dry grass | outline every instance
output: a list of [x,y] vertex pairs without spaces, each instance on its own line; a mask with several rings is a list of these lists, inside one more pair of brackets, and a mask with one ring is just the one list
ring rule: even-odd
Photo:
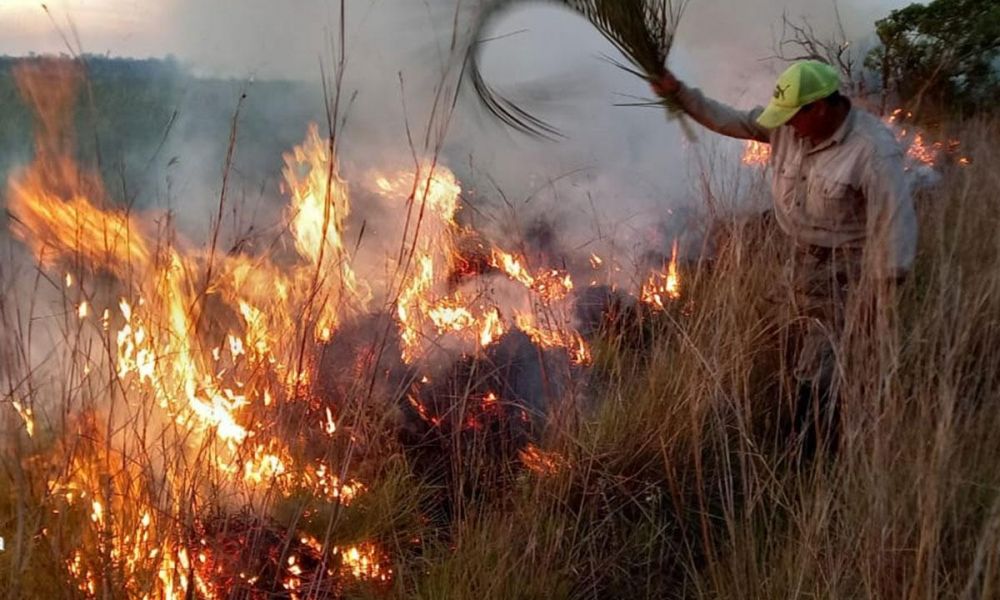
[[[474,440],[450,457],[451,480],[497,489],[442,492],[420,478],[392,433],[395,406],[344,407],[366,444],[324,448],[324,457],[364,474],[370,490],[349,508],[302,494],[281,495],[269,489],[238,497],[207,470],[211,447],[193,455],[181,449],[177,431],[140,415],[123,423],[113,416],[130,400],[112,374],[84,377],[79,370],[84,361],[100,366],[114,344],[81,331],[70,304],[48,322],[59,336],[40,341],[32,319],[58,305],[43,279],[32,289],[32,273],[1,272],[4,385],[2,473],[0,477],[0,587],[10,597],[156,597],[156,569],[129,565],[112,548],[126,546],[117,524],[137,523],[143,507],[157,506],[152,537],[185,532],[198,544],[198,524],[222,513],[232,529],[237,500],[268,519],[236,548],[280,548],[279,565],[304,531],[331,547],[375,539],[387,549],[394,576],[389,586],[349,581],[311,588],[314,597],[523,598],[681,597],[686,598],[984,598],[1000,596],[1000,413],[995,409],[1000,381],[1000,175],[996,147],[1000,123],[970,123],[963,144],[974,164],[947,170],[941,183],[920,197],[921,249],[915,272],[900,291],[896,318],[851,336],[841,349],[845,438],[841,451],[803,467],[794,460],[782,419],[791,396],[780,344],[782,328],[768,299],[779,274],[780,237],[735,230],[715,262],[684,272],[685,294],[665,315],[598,339],[590,385],[594,406],[562,407],[562,418],[547,427],[541,444],[566,460],[557,473],[546,475],[517,470],[476,477],[494,457]],[[86,464],[107,508],[102,526],[94,528],[90,504],[67,506],[49,483]],[[97,578],[94,593],[79,589],[66,569],[76,549]],[[35,405],[38,430],[30,439],[11,401]],[[31,353],[41,347],[52,350],[41,368]],[[434,512],[442,493],[448,496],[448,511]],[[167,485],[164,464],[177,479]]]

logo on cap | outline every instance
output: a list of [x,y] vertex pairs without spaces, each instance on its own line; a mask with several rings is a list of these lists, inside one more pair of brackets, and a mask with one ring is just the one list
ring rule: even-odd
[[790,85],[783,87],[779,84],[777,84],[773,95],[774,99],[778,99],[785,100],[785,92],[792,86]]

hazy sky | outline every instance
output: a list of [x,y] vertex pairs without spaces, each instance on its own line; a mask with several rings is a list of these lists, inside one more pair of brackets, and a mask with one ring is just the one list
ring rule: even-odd
[[[335,0],[48,0],[51,19],[42,8],[42,2],[27,0],[0,0],[0,53],[57,52],[65,47],[57,30],[69,31],[68,21],[72,21],[87,52],[140,56],[158,56],[171,53],[210,68],[239,75],[251,71],[300,74],[303,68],[295,63],[320,51],[325,29],[333,23],[340,4]],[[685,41],[713,56],[729,50],[742,50],[726,59],[736,62],[752,61],[766,53],[772,27],[783,12],[810,16],[821,25],[831,13],[832,0],[693,0],[683,30]],[[399,35],[417,35],[432,30],[447,33],[451,26],[449,16],[457,0],[347,0],[347,10],[356,38],[377,38],[387,45],[395,44]],[[848,28],[857,33],[890,9],[907,3],[901,0],[839,0]],[[557,11],[535,10],[535,30],[548,30],[569,19]],[[462,0],[462,6],[474,5],[477,0]],[[560,45],[571,40],[560,35]]]
[[[50,0],[48,14],[37,0],[0,0],[0,53],[15,54],[65,51],[64,35],[78,42],[89,53],[139,57],[175,55],[202,73],[240,77],[316,78],[319,56],[329,57],[327,42],[339,14],[338,0]],[[685,17],[672,65],[683,76],[734,102],[747,91],[757,98],[770,88],[774,67],[760,61],[771,53],[771,42],[782,13],[808,17],[821,31],[832,22],[834,0],[693,0]],[[448,44],[456,3],[463,8],[460,24],[469,24],[474,7],[485,0],[347,0],[348,49],[358,81],[377,80],[386,74],[395,81],[400,71],[412,81],[434,78],[447,58],[441,47]],[[488,63],[495,77],[523,84],[543,79],[587,84],[595,74],[615,78],[596,56],[609,50],[606,44],[588,25],[565,11],[537,2],[512,12],[498,24],[498,32],[515,34],[496,44]],[[865,37],[875,19],[904,4],[905,0],[838,0],[849,35]]]
[[[611,48],[587,23],[564,10],[537,3],[514,11],[497,24],[496,34],[510,34],[490,45],[484,66],[491,81],[531,102],[532,108],[564,129],[569,139],[554,145],[504,132],[496,123],[475,114],[476,105],[466,95],[459,103],[461,115],[449,133],[453,157],[466,155],[489,171],[510,195],[528,195],[545,182],[574,172],[575,176],[560,180],[559,203],[586,208],[596,196],[602,209],[619,212],[624,220],[685,201],[694,154],[659,110],[615,107],[629,95],[649,95],[644,83],[598,59]],[[0,53],[59,52],[65,48],[59,30],[72,38],[74,29],[85,52],[140,57],[174,55],[204,74],[246,77],[318,78],[320,57],[329,58],[329,41],[341,3],[331,0],[51,0],[49,17],[36,1],[0,0]],[[395,154],[404,161],[408,156],[402,107],[405,99],[408,121],[419,126],[430,111],[434,85],[445,67],[456,63],[448,54],[457,0],[346,0],[348,43],[347,89],[358,91],[351,148],[377,162]],[[766,61],[783,10],[793,17],[807,16],[820,32],[832,24],[833,0],[691,0],[670,64],[680,75],[721,100],[747,107],[766,101],[780,65]],[[862,39],[870,35],[873,21],[906,2],[902,0],[840,0],[840,9],[849,35]],[[460,29],[466,31],[479,0],[461,0]],[[696,150],[705,151],[731,143],[705,132]]]

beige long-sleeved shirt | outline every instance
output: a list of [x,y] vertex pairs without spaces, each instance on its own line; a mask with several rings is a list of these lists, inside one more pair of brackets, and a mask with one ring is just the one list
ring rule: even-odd
[[817,145],[798,137],[790,126],[769,130],[755,122],[763,108],[741,111],[707,98],[699,90],[682,85],[677,97],[681,105],[693,119],[709,129],[734,138],[749,139],[771,144],[772,189],[776,219],[783,231],[799,243],[825,247],[864,248],[877,277],[896,277],[909,271],[915,257],[917,237],[917,220],[903,165],[903,150],[891,132],[877,117],[866,111],[852,107],[843,125],[827,140]]

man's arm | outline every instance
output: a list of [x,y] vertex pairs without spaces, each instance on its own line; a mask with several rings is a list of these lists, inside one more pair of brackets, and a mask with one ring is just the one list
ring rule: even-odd
[[740,139],[750,139],[769,144],[771,131],[755,122],[763,108],[759,107],[749,111],[741,111],[705,97],[700,90],[684,85],[669,72],[660,80],[652,83],[653,90],[661,96],[674,98],[691,118],[706,128],[723,135]]
[[862,185],[867,207],[868,253],[874,252],[871,264],[876,269],[875,277],[882,280],[898,280],[905,276],[911,268],[916,254],[918,225],[913,200],[905,176],[902,151],[896,148],[889,151],[883,150],[876,153],[867,164],[862,181]]

